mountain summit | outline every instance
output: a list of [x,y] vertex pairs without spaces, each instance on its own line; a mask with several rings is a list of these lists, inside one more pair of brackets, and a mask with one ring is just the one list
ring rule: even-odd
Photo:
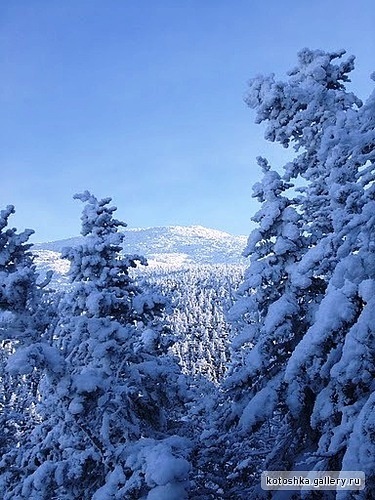
[[[201,264],[242,264],[246,261],[241,255],[246,243],[246,237],[233,235],[219,230],[211,229],[198,225],[191,226],[175,226],[140,228],[126,228],[124,231],[126,235],[123,246],[124,254],[139,254],[147,258],[150,267],[169,267],[176,268],[188,265]],[[58,275],[63,276],[68,270],[70,264],[59,257],[63,247],[78,245],[82,240],[81,236],[68,239],[35,244],[33,249],[37,257],[36,261],[38,268],[41,272],[51,269]]]

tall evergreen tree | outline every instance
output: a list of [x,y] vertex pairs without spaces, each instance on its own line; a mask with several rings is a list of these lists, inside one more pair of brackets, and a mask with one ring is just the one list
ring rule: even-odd
[[[334,231],[330,239],[336,241],[338,263],[329,282],[326,294],[317,312],[315,321],[291,357],[286,372],[287,391],[290,410],[299,419],[303,408],[303,394],[309,387],[315,395],[315,402],[310,416],[313,427],[318,437],[313,455],[309,459],[315,470],[360,470],[366,473],[366,490],[358,493],[355,497],[364,498],[375,488],[375,450],[373,434],[374,422],[374,391],[373,382],[375,373],[374,356],[375,315],[374,311],[375,269],[375,93],[355,116],[349,116],[337,134],[343,136],[341,153],[345,160],[342,166],[343,174],[339,179],[335,171],[330,175],[329,183]],[[351,182],[341,182],[347,171],[352,171]],[[341,496],[351,498],[351,492]],[[337,151],[333,151],[334,158],[338,156]]]
[[207,455],[220,456],[220,465],[211,458],[216,474],[216,480],[221,485],[220,476],[225,474],[227,481],[223,486],[235,496],[249,496],[255,473],[269,451],[268,427],[272,424],[274,428],[280,419],[277,399],[282,383],[280,371],[302,330],[303,317],[302,308],[288,280],[289,273],[299,258],[303,247],[303,239],[301,235],[301,223],[295,207],[296,201],[286,193],[291,186],[273,169],[264,158],[258,158],[258,163],[263,172],[263,180],[253,186],[253,196],[263,205],[253,219],[259,226],[250,236],[244,254],[250,258],[251,264],[245,273],[244,280],[239,289],[237,299],[228,316],[234,325],[236,334],[232,340],[232,361],[222,387],[224,391],[218,405],[216,429],[212,434],[208,431],[205,443],[210,451]]
[[[51,309],[45,297],[43,287],[47,284],[48,279],[43,283],[37,283],[38,277],[34,263],[33,254],[29,251],[32,245],[27,241],[34,231],[28,230],[18,233],[16,229],[9,226],[9,218],[15,211],[14,206],[9,206],[0,212],[0,396],[0,422],[2,430],[0,442],[0,456],[13,447],[22,439],[23,432],[32,425],[37,394],[36,390],[39,374],[36,369],[38,364],[31,366],[26,363],[24,353],[33,351],[34,358],[40,360],[41,341],[47,333],[52,320]],[[13,369],[9,369],[8,362],[11,356]],[[23,370],[14,369],[16,365]]]
[[166,353],[169,337],[159,316],[163,305],[157,296],[143,293],[130,275],[130,269],[136,266],[137,261],[144,263],[144,259],[136,256],[122,256],[120,252],[124,234],[118,230],[125,224],[112,217],[116,208],[109,206],[110,198],[99,200],[87,192],[75,197],[86,203],[82,217],[82,233],[85,237],[81,246],[64,250],[64,257],[71,261],[70,274],[72,289],[61,302],[59,324],[55,332],[55,362],[46,367],[46,375],[40,387],[42,400],[39,409],[42,421],[30,434],[12,462],[12,456],[8,457],[5,493],[2,498],[52,499],[101,499],[118,498],[176,499],[185,498],[188,485],[189,464],[185,458],[189,448],[185,440],[175,435],[186,395],[183,378],[176,363]]
[[[337,402],[338,394],[345,395],[345,383],[333,393],[331,388],[338,359],[350,332],[363,310],[363,301],[350,283],[355,277],[342,281],[345,259],[360,259],[360,242],[371,240],[373,233],[372,218],[363,225],[373,198],[373,120],[369,109],[370,103],[363,107],[361,101],[344,87],[353,66],[353,58],[337,63],[345,52],[327,53],[305,49],[299,55],[299,65],[289,73],[290,78],[285,82],[277,82],[274,77],[259,77],[251,81],[247,104],[257,110],[257,123],[267,121],[266,138],[280,143],[285,147],[292,145],[299,155],[284,167],[284,188],[274,191],[270,178],[265,184],[263,202],[258,221],[259,227],[250,235],[248,251],[251,261],[239,299],[232,312],[232,320],[243,324],[240,335],[233,342],[233,364],[225,385],[226,393],[231,399],[229,417],[220,420],[232,433],[238,433],[248,440],[271,431],[274,443],[258,469],[293,470],[299,462],[315,462],[316,469],[339,470],[346,464],[342,460],[346,444],[362,404],[367,405],[367,416],[361,428],[369,437],[371,400],[368,396],[369,386],[364,389],[363,403],[359,403],[357,390],[351,401],[359,411],[343,410],[343,401]],[[289,187],[302,194],[289,201],[279,195]],[[361,279],[366,281],[372,273],[371,257],[368,256]],[[334,440],[339,443],[329,461],[319,460],[319,453],[330,455]],[[373,331],[369,325],[366,334],[370,345]],[[240,453],[233,461],[234,467],[244,459]],[[329,401],[335,401],[334,410],[327,412]],[[251,487],[251,480],[246,479],[243,487]],[[367,190],[360,186],[366,177]],[[334,428],[341,437],[333,439]],[[373,355],[373,348],[369,347],[369,360]],[[340,292],[336,287],[341,275]],[[349,413],[352,427],[347,425]]]

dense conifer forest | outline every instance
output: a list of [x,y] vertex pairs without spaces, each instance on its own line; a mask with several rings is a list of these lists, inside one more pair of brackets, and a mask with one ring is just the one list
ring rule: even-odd
[[[5,500],[120,500],[299,499],[372,499],[375,494],[375,93],[363,102],[351,91],[350,76],[355,60],[343,51],[301,50],[297,64],[282,81],[271,75],[251,79],[245,103],[255,112],[256,123],[265,124],[265,139],[289,149],[293,158],[284,165],[271,165],[267,158],[258,157],[259,179],[253,187],[253,196],[259,203],[259,210],[252,218],[255,224],[244,250],[248,265],[202,265],[148,270],[144,256],[123,254],[125,223],[118,219],[110,198],[99,199],[88,191],[75,196],[83,204],[81,242],[61,252],[70,264],[69,285],[57,290],[49,276],[39,276],[29,239],[33,231],[12,228],[13,205],[0,211],[0,497]],[[364,489],[335,491],[265,491],[260,484],[262,471],[362,471],[367,481]]]

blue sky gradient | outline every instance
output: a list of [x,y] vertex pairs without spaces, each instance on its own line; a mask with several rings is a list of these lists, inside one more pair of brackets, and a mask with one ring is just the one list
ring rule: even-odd
[[65,238],[79,233],[81,205],[72,199],[73,193],[88,189],[99,197],[112,196],[120,217],[132,227],[199,224],[238,234],[248,234],[251,228],[250,219],[257,207],[251,196],[251,185],[260,178],[254,158],[260,154],[268,156],[274,166],[282,165],[288,156],[281,148],[263,141],[263,127],[254,125],[254,114],[243,102],[247,80],[257,74],[274,72],[281,77],[296,63],[296,52],[305,47],[333,50],[344,48],[358,57],[353,75],[353,88],[361,98],[366,98],[374,86],[369,77],[374,70],[375,36],[375,5],[373,0],[296,1],[226,0],[140,0],[136,1],[114,0],[4,0],[0,5],[0,103],[1,109],[0,136],[0,205],[15,204],[17,213],[12,222],[19,228],[30,227],[36,229],[35,242]]

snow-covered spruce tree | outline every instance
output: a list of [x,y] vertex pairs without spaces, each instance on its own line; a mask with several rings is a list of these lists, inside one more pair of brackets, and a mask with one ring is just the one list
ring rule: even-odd
[[[208,449],[202,453],[202,469],[211,470],[213,484],[217,483],[225,491],[239,498],[246,497],[252,484],[255,473],[269,451],[269,424],[276,425],[280,418],[274,407],[281,384],[280,371],[303,328],[305,312],[288,283],[288,274],[300,257],[303,246],[299,216],[295,208],[295,200],[287,196],[287,190],[292,186],[283,180],[277,172],[273,170],[265,159],[258,157],[258,163],[263,172],[263,180],[253,186],[253,195],[263,206],[253,218],[259,227],[250,235],[244,254],[250,258],[251,264],[245,273],[244,281],[239,289],[236,303],[229,315],[238,333],[232,341],[232,361],[223,384],[223,393],[218,405],[218,420],[214,430],[208,428],[204,436],[204,442]],[[253,430],[251,436],[244,440],[249,429]],[[267,421],[266,432],[261,426]],[[206,456],[211,464],[204,462]],[[223,482],[219,476],[228,478]],[[254,402],[256,411],[251,407]],[[221,460],[220,466],[217,457]]]
[[[343,347],[345,335],[355,322],[355,315],[330,324],[330,335],[320,336],[320,350],[313,355],[313,332],[321,331],[323,319],[328,315],[327,299],[345,255],[358,253],[358,227],[350,233],[345,230],[363,213],[360,177],[370,176],[371,124],[362,134],[362,146],[358,146],[358,131],[364,129],[363,116],[371,116],[358,98],[344,88],[353,67],[353,58],[337,64],[345,52],[327,53],[305,49],[299,55],[299,66],[289,73],[290,77],[287,82],[278,82],[272,77],[258,77],[250,82],[249,106],[257,110],[257,122],[267,121],[266,139],[279,142],[285,147],[292,145],[299,155],[284,167],[284,181],[293,185],[298,178],[301,195],[293,202],[293,230],[290,236],[284,233],[292,246],[286,253],[284,259],[277,259],[282,226],[278,229],[273,223],[284,216],[280,210],[267,213],[273,224],[273,233],[264,233],[268,215],[258,221],[259,227],[250,235],[248,252],[251,256],[251,264],[246,276],[242,294],[232,312],[232,320],[243,324],[242,331],[233,343],[233,364],[224,388],[231,401],[231,412],[224,422],[232,435],[239,432],[244,440],[251,440],[265,429],[274,443],[260,469],[291,470],[299,463],[315,456],[322,434],[321,422],[313,418],[319,401],[322,409],[327,394],[320,396],[332,377],[331,369]],[[344,430],[347,418],[338,412],[334,417],[327,415],[331,427],[340,426]],[[343,464],[337,453],[329,468],[324,464],[323,469],[340,469]],[[275,193],[268,193],[261,211],[266,214]],[[232,467],[242,468],[245,457],[240,453],[233,460]],[[259,302],[263,291],[271,296]],[[244,479],[243,488],[251,487],[249,480]],[[266,266],[273,263],[271,275]],[[267,248],[265,253],[258,252],[260,248]],[[345,321],[344,330],[338,325]],[[362,302],[353,298],[352,304]],[[372,233],[369,227],[366,238]],[[321,378],[315,376],[321,370]],[[367,418],[367,433],[370,424]]]
[[[43,293],[43,285],[37,283],[38,276],[36,272],[32,254],[29,250],[32,245],[28,241],[33,231],[28,229],[18,234],[16,229],[8,226],[10,217],[15,211],[13,206],[9,206],[0,212],[0,424],[1,428],[0,449],[0,456],[17,445],[26,429],[31,426],[34,416],[33,411],[37,396],[36,391],[39,374],[35,368],[23,363],[21,359],[26,350],[34,350],[34,356],[38,358],[38,352],[34,347],[37,343],[40,348],[42,339],[48,330],[48,326],[52,318],[49,314],[50,309]],[[12,359],[12,367],[8,366],[9,357]],[[16,368],[23,364],[21,372]]]
[[99,200],[87,192],[75,197],[86,203],[82,217],[82,233],[85,237],[81,246],[64,250],[63,256],[71,261],[70,276],[73,290],[67,293],[60,306],[60,322],[55,335],[61,358],[53,369],[49,369],[40,389],[42,398],[40,410],[43,421],[36,427],[20,450],[17,459],[10,466],[11,474],[3,498],[48,499],[140,499],[177,500],[185,498],[188,485],[189,464],[186,459],[189,447],[187,441],[175,435],[185,396],[184,380],[175,361],[166,354],[170,336],[164,330],[160,316],[163,305],[158,297],[143,293],[128,273],[138,262],[145,263],[142,257],[121,255],[121,244],[125,235],[119,230],[125,224],[112,217],[116,208],[109,206],[110,198]]
[[[342,184],[335,174],[329,178],[334,236],[341,243],[337,252],[338,263],[329,282],[326,295],[320,305],[314,323],[292,355],[286,370],[288,406],[294,418],[300,418],[303,411],[303,393],[308,389],[314,392],[316,399],[310,416],[312,425],[317,434],[316,448],[306,458],[315,470],[360,470],[366,473],[366,489],[356,494],[350,492],[342,493],[338,498],[369,498],[375,487],[375,395],[374,388],[375,366],[375,114],[375,92],[353,118],[349,118],[341,132],[345,146],[346,160],[343,170],[353,170],[355,182]],[[337,152],[333,151],[333,156],[337,158]]]

